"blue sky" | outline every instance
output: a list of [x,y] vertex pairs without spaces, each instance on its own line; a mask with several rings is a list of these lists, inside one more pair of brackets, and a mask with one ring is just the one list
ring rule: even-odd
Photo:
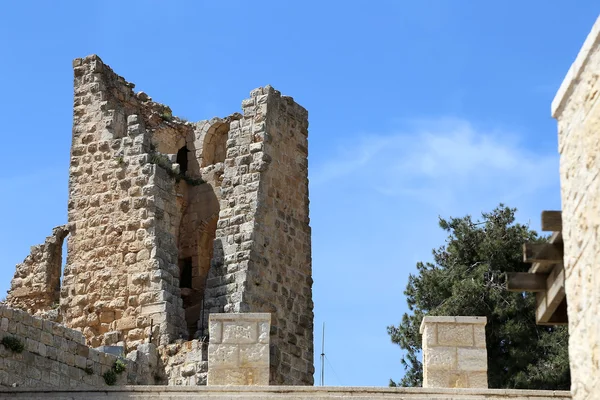
[[0,293],[6,293],[16,265],[28,254],[30,245],[41,243],[53,227],[66,221],[68,163],[72,120],[72,59],[95,53],[121,75],[158,101],[170,105],[175,115],[196,121],[240,111],[240,104],[253,88],[270,84],[309,109],[309,163],[314,277],[316,378],[320,372],[321,323],[326,322],[326,385],[381,386],[402,376],[399,347],[390,343],[385,326],[398,323],[407,306],[402,292],[417,260],[431,260],[431,249],[444,243],[444,234],[437,226],[437,216],[461,216],[490,210],[501,201],[519,208],[518,219],[538,228],[541,209],[560,209],[556,124],[550,117],[550,102],[599,12],[598,1],[468,1],[464,0],[430,1],[160,1],[36,2],[23,0],[4,4],[0,13],[0,72],[3,163],[0,173],[2,224],[0,231]]

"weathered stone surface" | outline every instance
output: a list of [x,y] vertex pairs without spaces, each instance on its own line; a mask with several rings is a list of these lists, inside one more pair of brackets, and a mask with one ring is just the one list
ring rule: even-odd
[[[90,389],[96,387],[108,388],[101,374],[113,366],[118,359],[115,355],[103,353],[82,344],[81,333],[65,327],[57,323],[29,316],[26,312],[0,305],[0,318],[9,322],[4,326],[16,326],[15,332],[9,332],[0,325],[0,339],[9,336],[15,338],[25,345],[23,353],[14,353],[0,344],[0,387],[24,386],[29,387],[45,387],[66,389],[71,388]],[[143,379],[142,370],[144,363],[125,361],[126,371],[118,376],[117,385],[149,383]]]
[[[242,340],[272,345],[269,374],[271,384],[309,385],[313,384],[313,318],[311,248],[308,199],[308,111],[270,86],[255,89],[242,103],[242,113],[191,123],[174,116],[170,108],[155,102],[143,92],[135,93],[133,85],[118,75],[96,55],[74,60],[74,107],[69,179],[68,224],[68,255],[60,293],[59,310],[45,314],[83,333],[89,346],[120,345],[129,353],[151,340],[162,357],[175,341],[205,341],[215,333],[215,341]],[[228,312],[273,312],[272,330],[256,325],[250,332],[239,326],[233,331],[208,332],[208,314]],[[190,368],[175,359],[164,359],[161,379],[176,384],[201,384],[207,379],[197,372],[204,368],[199,360],[194,366],[195,373],[185,377],[179,375]],[[12,298],[32,298],[33,291],[47,290],[31,284],[28,260],[13,281]],[[58,284],[51,283],[54,298],[39,305],[22,305],[34,312],[55,304]],[[202,360],[204,352],[179,347],[173,355],[199,354]],[[47,264],[61,276],[54,257]],[[52,253],[49,244],[43,252]]]
[[469,324],[437,324],[437,338],[439,346],[454,346],[458,347],[463,346],[474,346],[473,333],[473,326]]
[[208,349],[208,385],[269,385],[269,358],[270,354],[268,338],[264,344],[265,337],[260,340],[257,334],[259,324],[264,329],[268,330],[271,318],[271,314],[211,314],[209,320],[210,332],[223,331],[223,341],[216,343],[210,342]]
[[561,86],[552,104],[552,114],[558,123],[558,140],[559,144],[562,211],[562,231],[564,242],[565,291],[567,296],[569,328],[569,352],[573,398],[577,400],[600,399],[600,321],[597,316],[600,311],[600,298],[597,294],[600,290],[598,266],[600,259],[600,242],[597,237],[600,223],[600,106],[598,99],[600,88],[600,17],[596,22]]
[[375,399],[398,400],[509,400],[571,400],[571,394],[566,391],[519,390],[495,389],[388,388],[364,387],[319,387],[273,386],[262,387],[252,386],[201,387],[161,386],[107,388],[100,390],[91,390],[74,392],[64,391],[54,393],[42,390],[35,390],[18,388],[14,389],[0,389],[0,399],[55,400],[73,399],[112,400],[157,400],[161,399],[194,400],[201,398],[209,398],[213,400],[248,400],[253,399],[276,400],[284,399],[297,400],[322,400],[345,399],[368,400]]
[[485,331],[486,317],[431,317],[427,316],[423,318],[420,330],[423,336],[423,387],[462,388],[487,388],[487,353],[485,341]]
[[60,294],[60,282],[62,263],[62,249],[63,241],[70,231],[67,226],[60,226],[53,229],[52,235],[46,238],[44,244],[33,246],[30,253],[22,264],[17,265],[15,274],[6,298],[6,305],[26,311],[30,314],[38,315],[47,313],[53,308],[58,306]]

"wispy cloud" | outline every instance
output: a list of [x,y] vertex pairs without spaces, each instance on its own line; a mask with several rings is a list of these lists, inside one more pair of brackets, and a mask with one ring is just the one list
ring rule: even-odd
[[558,184],[558,154],[541,154],[527,148],[519,139],[517,134],[500,130],[485,130],[477,128],[466,120],[446,118],[428,121],[411,121],[406,130],[386,135],[364,134],[355,144],[342,148],[330,161],[315,168],[310,180],[315,187],[326,184],[330,185],[350,175],[383,195],[392,196],[410,196],[440,208],[447,209],[475,198],[492,198],[496,201],[510,202],[518,198]]

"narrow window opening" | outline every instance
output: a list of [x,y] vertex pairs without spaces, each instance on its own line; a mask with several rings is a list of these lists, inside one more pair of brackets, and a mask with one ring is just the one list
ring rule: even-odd
[[180,268],[180,288],[187,288],[192,289],[192,259],[193,258],[190,257],[179,260]]
[[178,151],[176,160],[177,162],[180,166],[180,170],[182,174],[186,173],[188,169],[188,153],[189,151],[186,145]]

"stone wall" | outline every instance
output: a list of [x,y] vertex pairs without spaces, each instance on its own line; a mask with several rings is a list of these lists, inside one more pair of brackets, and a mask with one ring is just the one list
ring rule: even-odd
[[[173,116],[169,107],[156,103],[145,93],[133,91],[134,85],[116,74],[96,55],[74,60],[74,114],[69,183],[67,262],[60,292],[60,318],[67,326],[81,330],[89,346],[122,345],[128,353],[149,340],[159,348],[195,339],[206,340],[209,313],[238,312],[272,312],[270,383],[275,384],[313,384],[313,319],[311,253],[308,199],[307,143],[308,123],[306,110],[269,86],[252,90],[250,98],[242,102],[242,114],[190,123]],[[23,282],[18,281],[11,296],[16,297]]]
[[67,226],[60,226],[53,229],[52,235],[46,238],[44,244],[33,246],[30,253],[21,264],[17,265],[15,275],[11,282],[11,286],[5,302],[12,307],[24,310],[33,315],[47,314],[59,305],[60,293],[60,282],[62,266],[62,247],[65,237],[69,234]]
[[253,400],[257,399],[272,400],[288,399],[293,400],[340,400],[344,399],[363,400],[383,399],[390,400],[571,400],[570,392],[560,392],[531,390],[473,389],[436,389],[414,388],[330,387],[268,386],[270,387],[236,386],[221,387],[207,386],[203,387],[138,387],[110,388],[103,390],[76,392],[64,390],[50,392],[20,389],[9,391],[0,389],[0,399],[55,400],[131,400],[135,399],[152,400],[164,399],[193,400],[208,398],[212,400]]
[[153,102],[142,92],[134,94],[133,86],[117,75],[95,55],[74,61],[75,88],[73,136],[69,185],[68,217],[71,231],[68,242],[68,255],[61,292],[60,307],[64,322],[70,327],[82,329],[89,344],[93,346],[119,344],[134,348],[150,336],[150,327],[153,321],[156,330],[152,333],[158,344],[164,344],[183,334],[185,324],[178,284],[177,245],[174,233],[177,229],[176,182],[169,174],[171,165],[160,164],[162,158],[151,160],[153,147],[152,136],[155,131],[169,131],[174,136],[187,134],[192,128],[172,118],[169,108]]
[[287,97],[270,87],[253,90],[249,99],[243,101],[243,118],[231,122],[221,190],[221,206],[215,241],[213,264],[207,284],[209,304],[208,309],[211,313],[234,312],[272,313],[271,342],[271,371],[270,384],[313,385],[313,315],[311,253],[309,216],[307,154],[308,115],[306,110]]
[[[87,388],[108,387],[102,375],[111,369],[117,361],[117,357],[88,347],[81,332],[67,328],[51,321],[32,316],[25,312],[0,305],[0,340],[6,337],[15,338],[25,346],[21,353],[15,352],[0,343],[0,386],[11,387],[51,387],[64,389],[71,388]],[[125,360],[126,370],[117,376],[117,385],[147,383],[144,378],[139,374],[141,363],[135,363]]]
[[211,314],[209,323],[210,335],[210,343],[208,347],[208,385],[260,385],[265,386],[269,384],[269,342],[271,314],[249,313],[239,314],[229,313],[227,314]]
[[432,388],[487,388],[487,355],[485,329],[486,317],[473,317],[425,316],[419,329],[422,335],[423,367],[423,387]]
[[200,340],[193,340],[167,345],[158,349],[161,357],[161,362],[162,368],[155,372],[161,378],[154,383],[159,384],[166,384],[170,386],[188,386],[207,385],[208,361],[208,347],[207,343]]
[[600,398],[600,322],[598,316],[600,312],[600,242],[597,235],[600,225],[600,101],[600,17],[594,26],[560,88],[552,105],[552,114],[558,123],[563,230],[564,244],[565,288],[568,302],[569,334],[569,350],[573,398],[577,400],[594,400]]

